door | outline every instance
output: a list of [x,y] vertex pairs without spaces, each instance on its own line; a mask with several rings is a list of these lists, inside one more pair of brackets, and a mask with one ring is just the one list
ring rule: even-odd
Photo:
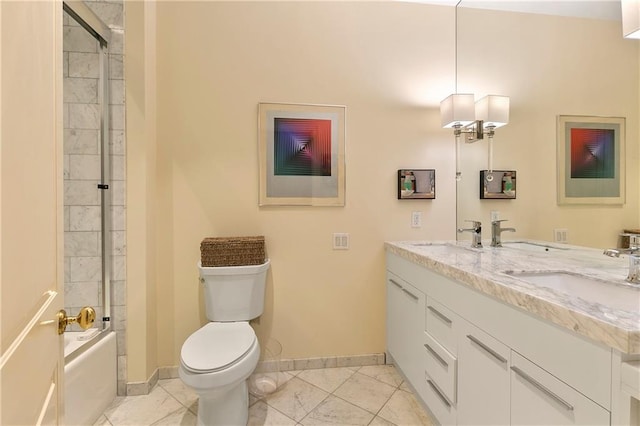
[[512,350],[511,383],[511,424],[516,425],[610,425],[610,413],[605,409],[560,380],[516,352]]
[[58,335],[56,313],[63,306],[62,277],[62,136],[62,4],[58,1],[28,2],[2,2],[0,7],[0,307],[0,425],[17,425],[59,424],[63,422],[62,403],[62,374],[63,370],[62,337]]

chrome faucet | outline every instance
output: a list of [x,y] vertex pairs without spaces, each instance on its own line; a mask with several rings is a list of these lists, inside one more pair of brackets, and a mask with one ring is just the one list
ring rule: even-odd
[[471,232],[473,236],[472,243],[472,248],[482,248],[482,241],[481,243],[482,238],[481,233],[482,229],[480,221],[466,220],[466,222],[472,222],[472,228],[458,228],[457,231],[458,233],[467,232]]
[[502,247],[501,240],[501,233],[505,231],[514,232],[517,230],[514,228],[501,228],[501,223],[507,220],[496,220],[491,222],[492,229],[491,247]]
[[626,280],[631,283],[640,284],[640,235],[634,234],[622,234],[620,235],[629,237],[629,248],[610,248],[604,250],[603,254],[612,257],[618,257],[622,254],[629,254],[629,272]]

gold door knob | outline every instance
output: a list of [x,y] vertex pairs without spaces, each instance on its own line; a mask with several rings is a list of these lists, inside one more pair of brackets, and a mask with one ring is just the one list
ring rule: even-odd
[[68,324],[77,323],[81,328],[86,330],[92,326],[95,320],[96,316],[95,310],[91,307],[83,307],[77,316],[67,316],[65,309],[60,310],[57,314],[58,322],[58,334],[63,334]]

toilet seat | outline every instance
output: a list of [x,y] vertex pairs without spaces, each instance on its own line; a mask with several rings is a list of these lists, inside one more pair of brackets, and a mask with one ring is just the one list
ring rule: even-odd
[[181,351],[181,364],[187,370],[195,374],[211,373],[225,369],[241,361],[254,346],[257,339],[254,331],[247,321],[240,322],[210,322],[189,336],[183,345]]

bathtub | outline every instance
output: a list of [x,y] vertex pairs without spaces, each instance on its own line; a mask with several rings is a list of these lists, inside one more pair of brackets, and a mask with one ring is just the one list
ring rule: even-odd
[[83,425],[92,425],[112,402],[116,396],[117,382],[117,365],[116,336],[115,332],[106,332],[98,333],[90,339],[81,341],[81,337],[87,337],[86,332],[68,332],[64,334],[65,340],[64,394],[65,416],[65,424],[70,426]]

